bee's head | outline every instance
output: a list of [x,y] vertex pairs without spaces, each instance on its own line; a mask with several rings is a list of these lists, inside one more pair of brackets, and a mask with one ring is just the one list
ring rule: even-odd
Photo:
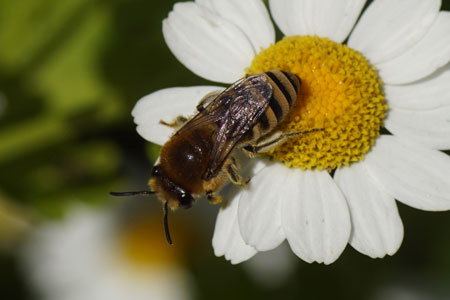
[[168,207],[174,209],[179,207],[186,208],[190,208],[195,201],[191,194],[187,191],[173,182],[166,174],[159,165],[158,165],[153,168],[149,182],[150,191],[124,192],[111,192],[110,194],[114,196],[125,196],[157,194],[159,199],[164,203],[164,226],[167,240],[171,245],[172,242],[169,231],[168,222]]
[[180,207],[187,209],[191,207],[195,201],[191,193],[187,191],[171,180],[164,171],[159,165],[158,165],[153,168],[149,182],[150,187],[152,191],[154,191],[163,202],[167,202],[168,206],[174,209]]

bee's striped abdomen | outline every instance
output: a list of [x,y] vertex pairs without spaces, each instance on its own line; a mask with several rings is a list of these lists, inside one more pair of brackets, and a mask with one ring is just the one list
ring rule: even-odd
[[267,78],[272,87],[272,96],[270,100],[269,105],[264,113],[260,118],[257,123],[247,135],[247,140],[255,140],[273,130],[285,117],[290,111],[296,101],[301,82],[297,76],[291,73],[277,70],[273,70],[268,72],[263,73]]

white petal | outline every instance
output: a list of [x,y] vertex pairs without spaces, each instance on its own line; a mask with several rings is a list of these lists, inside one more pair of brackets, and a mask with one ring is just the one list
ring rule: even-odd
[[438,109],[424,111],[400,109],[391,108],[388,113],[388,117],[385,121],[385,127],[392,133],[402,139],[406,139],[423,145],[428,148],[437,149],[450,149],[450,106],[446,106]]
[[163,21],[163,32],[165,40],[170,49],[179,60],[194,73],[206,79],[221,82],[230,83],[235,81],[244,75],[244,69],[249,66],[255,53],[252,45],[245,34],[235,25],[216,14],[202,5],[198,5],[192,2],[183,2],[175,4],[173,11],[169,13],[168,18]]
[[364,166],[364,162],[352,164],[350,167],[344,167],[337,170],[334,177],[337,184],[345,195],[349,207],[352,224],[352,233],[350,237],[350,243],[356,250],[373,258],[383,257],[387,254],[392,256],[399,248],[403,238],[403,227],[394,198],[383,191],[376,185]]
[[401,54],[419,41],[426,33],[430,28],[439,11],[441,0],[398,0],[394,1],[390,0],[378,0],[372,2],[370,6],[365,10],[350,37],[348,43],[349,46],[362,52],[374,64],[391,59]]
[[[241,236],[238,221],[238,211],[240,194],[242,189],[231,186],[226,186],[223,192],[223,198],[228,201],[228,205],[225,205],[221,208],[217,217],[215,231],[214,229],[213,245],[216,256],[220,256],[225,255],[226,260],[231,260],[231,264],[236,264],[248,259],[258,252],[255,248],[246,244]],[[242,166],[240,173],[243,178],[249,178],[267,166],[267,161],[259,159],[250,159],[242,154],[239,150],[236,154],[236,158],[241,162]]]
[[224,255],[226,259],[231,261],[232,264],[237,264],[246,260],[247,260],[257,253],[256,249],[246,244],[245,243],[241,236],[239,228],[238,219],[239,196],[237,188],[230,188],[228,193],[224,197],[224,199],[229,199],[226,205],[222,206],[218,214],[217,218],[212,242],[215,255],[220,256]]
[[214,11],[215,10],[214,8],[211,0],[195,0],[195,3],[203,6],[209,9]]
[[422,39],[402,54],[392,59],[379,64],[375,64],[383,81],[388,84],[402,84],[412,82],[418,80],[427,76],[446,64],[450,59],[450,12],[445,11],[441,11],[438,15],[435,21]]
[[285,0],[269,0],[269,5],[272,16],[275,22],[279,28],[285,36],[300,35],[306,35],[308,30],[307,30],[305,21],[302,14],[303,1]]
[[233,154],[236,159],[237,159],[238,163],[239,166],[240,164],[240,168],[239,172],[241,175],[245,180],[250,179],[261,170],[265,168],[270,164],[270,160],[260,158],[256,159],[250,158],[241,151],[237,151]]
[[267,10],[264,4],[261,0],[199,0],[195,1],[209,8],[224,18],[236,25],[245,33],[252,43],[255,53],[260,51],[261,47],[266,48],[275,42],[275,31]]
[[272,14],[275,21],[281,30],[286,36],[297,35],[317,35],[321,37],[326,37],[334,41],[339,42],[344,41],[353,27],[364,5],[365,0],[343,0],[339,1],[333,0],[305,0],[301,1],[295,0],[270,0],[269,3]]
[[239,203],[239,209],[238,213],[240,230],[243,237],[247,244],[254,246],[259,251],[265,251],[270,250],[278,246],[285,238],[281,223],[281,204],[284,198],[289,197],[285,192],[285,184],[286,178],[289,174],[288,170],[284,165],[277,163],[271,163],[270,165],[259,172],[252,178],[247,189],[242,191]]
[[285,189],[290,193],[291,197],[284,199],[282,206],[282,218],[283,228],[289,243],[294,253],[302,259],[308,262],[316,261],[320,263],[330,264],[338,258],[344,249],[349,239],[351,229],[349,211],[343,195],[329,174],[325,171],[304,171],[289,169],[290,174],[285,183]]
[[213,91],[222,90],[224,87],[210,86],[196,86],[194,87],[185,87],[169,88],[160,90],[143,97],[136,104],[132,112],[138,133],[145,139],[151,142],[161,145],[166,142],[173,132],[173,129],[159,123],[160,120],[170,122],[176,117],[180,115],[189,116],[196,112],[196,106],[202,97]]
[[384,85],[384,91],[389,107],[400,108],[414,110],[428,110],[450,105],[450,64],[447,65],[423,80],[407,85]]
[[383,135],[375,141],[376,142],[370,153],[368,153],[364,161],[367,169],[378,185],[385,191],[398,200],[410,206],[420,209],[433,211],[446,210],[450,209],[450,186],[449,182],[450,174],[450,157],[442,152],[428,149],[416,144],[410,143],[400,139],[395,136]]

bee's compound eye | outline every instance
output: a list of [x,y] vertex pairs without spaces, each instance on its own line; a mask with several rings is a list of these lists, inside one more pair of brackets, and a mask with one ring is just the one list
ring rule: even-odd
[[180,207],[182,207],[186,209],[191,207],[193,204],[194,200],[190,193],[183,192],[181,193],[180,193],[178,198],[180,205]]
[[152,169],[151,174],[152,176],[156,176],[161,174],[161,170],[162,171],[160,166],[156,166]]

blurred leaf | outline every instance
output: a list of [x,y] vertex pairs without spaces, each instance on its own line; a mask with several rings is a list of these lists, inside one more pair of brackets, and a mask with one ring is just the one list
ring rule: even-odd
[[20,2],[0,1],[0,86],[10,101],[0,132],[0,166],[2,170],[0,185],[12,196],[21,202],[27,203],[52,215],[58,215],[68,202],[88,192],[92,197],[82,197],[88,201],[95,201],[92,195],[108,195],[101,185],[108,185],[117,180],[118,168],[122,159],[116,145],[102,137],[112,124],[120,122],[129,112],[120,93],[104,77],[101,61],[113,35],[112,27],[117,2],[81,0],[25,0]]
[[2,0],[0,4],[0,43],[2,46],[0,49],[0,63],[7,73],[15,73],[25,71],[29,66],[40,62],[42,58],[49,55],[49,46],[57,40],[60,36],[64,36],[64,32],[70,19],[76,17],[77,14],[90,0],[77,1],[65,0],[60,1],[56,0],[28,0],[14,1]]
[[111,111],[112,105],[118,113],[121,107],[116,92],[103,78],[98,65],[105,46],[110,38],[111,8],[101,5],[86,10],[73,26],[70,38],[63,39],[60,44],[54,46],[53,55],[46,58],[45,64],[30,73],[29,86],[43,97],[48,105],[49,113],[63,116],[70,116],[94,106],[98,111],[107,110]]
[[20,157],[58,142],[63,142],[69,139],[73,134],[73,130],[61,121],[60,120],[43,117],[32,120],[28,120],[23,122],[17,126],[0,130],[0,140],[2,141],[0,144],[0,165],[10,160],[14,160]]
[[5,252],[10,250],[19,240],[31,227],[30,220],[29,216],[25,214],[25,212],[14,205],[9,201],[0,193],[0,251]]

